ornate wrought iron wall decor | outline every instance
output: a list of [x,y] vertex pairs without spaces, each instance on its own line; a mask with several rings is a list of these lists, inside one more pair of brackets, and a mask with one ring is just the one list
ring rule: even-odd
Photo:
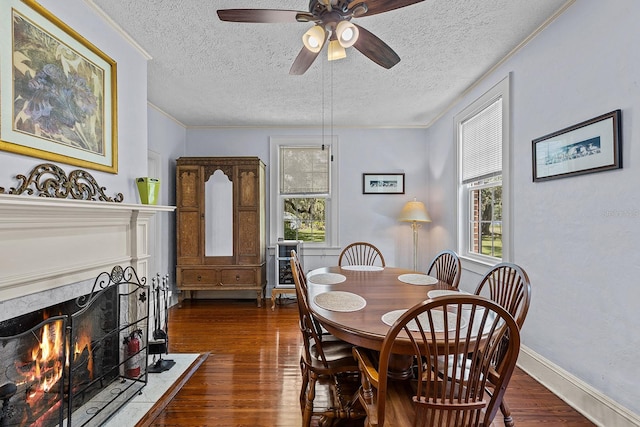
[[[7,193],[4,187],[0,187],[0,194],[18,194],[36,195],[43,197],[61,198],[65,199],[70,197],[79,200],[87,200],[111,202],[119,203],[123,201],[123,194],[118,192],[114,198],[108,197],[105,193],[106,188],[99,186],[97,182],[91,174],[83,170],[79,169],[70,172],[68,176],[61,168],[51,163],[44,163],[35,167],[30,173],[28,177],[20,174],[16,175],[16,179],[23,181],[18,187],[11,187]],[[29,187],[33,185],[33,189]]]

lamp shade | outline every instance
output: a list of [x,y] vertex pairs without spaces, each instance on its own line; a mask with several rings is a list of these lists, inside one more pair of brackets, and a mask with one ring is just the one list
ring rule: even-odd
[[341,21],[337,24],[336,31],[336,35],[338,40],[340,44],[343,48],[347,48],[353,46],[357,40],[359,35],[359,30],[355,25],[348,21]]
[[309,50],[314,53],[319,52],[322,48],[324,44],[326,38],[325,31],[321,26],[317,25],[311,28],[304,34],[302,38],[304,46]]
[[405,204],[398,218],[398,221],[405,222],[431,222],[431,219],[423,203],[415,200],[410,201]]
[[346,57],[346,52],[344,48],[337,39],[333,39],[335,40],[330,40],[328,48],[328,60],[330,61],[342,59]]

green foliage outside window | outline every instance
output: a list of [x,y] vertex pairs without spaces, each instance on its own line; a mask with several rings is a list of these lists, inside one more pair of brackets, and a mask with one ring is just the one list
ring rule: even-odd
[[[472,227],[476,230],[476,234],[472,243],[471,251],[484,255],[498,258],[502,258],[502,190],[501,181],[497,184],[472,191],[472,199],[478,201],[474,208],[479,210],[471,216],[476,220],[472,222]],[[491,179],[484,182],[485,185],[497,181],[497,179]]]
[[288,198],[284,200],[284,238],[287,240],[301,240],[307,242],[325,242],[325,198]]

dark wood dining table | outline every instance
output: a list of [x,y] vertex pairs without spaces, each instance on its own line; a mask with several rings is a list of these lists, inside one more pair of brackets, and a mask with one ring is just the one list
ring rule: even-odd
[[[392,267],[385,267],[378,271],[356,270],[336,266],[316,269],[308,273],[308,299],[311,311],[326,330],[338,338],[357,346],[379,351],[385,336],[390,326],[381,320],[384,314],[394,310],[405,310],[429,298],[427,293],[432,290],[453,290],[447,282],[439,281],[431,285],[409,284],[398,279],[400,275],[420,273],[410,270]],[[366,306],[354,311],[337,311],[324,308],[316,303],[316,296],[332,291],[341,291],[358,295],[365,300]],[[314,274],[324,278],[336,274],[344,276],[343,282],[330,284],[314,283]],[[396,352],[412,354],[413,350],[410,346],[403,350],[400,345]]]

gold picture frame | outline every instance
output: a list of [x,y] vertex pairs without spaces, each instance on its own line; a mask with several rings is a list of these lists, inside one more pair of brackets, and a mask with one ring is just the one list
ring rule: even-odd
[[118,170],[117,117],[117,63],[34,0],[3,0],[0,7],[0,150],[19,154],[117,174]]

